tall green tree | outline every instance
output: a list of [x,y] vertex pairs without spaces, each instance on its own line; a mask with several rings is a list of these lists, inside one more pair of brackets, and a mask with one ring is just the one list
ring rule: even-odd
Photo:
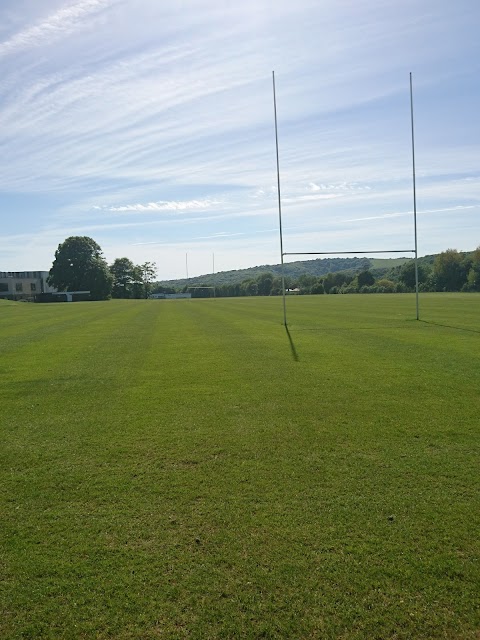
[[125,257],[121,258],[117,258],[109,268],[113,277],[112,296],[115,298],[128,298],[132,297],[132,293],[134,278],[134,269],[135,267],[132,261]]
[[324,294],[324,286],[322,282],[317,277],[317,281],[310,287],[310,293],[313,294]]
[[434,262],[434,274],[438,290],[451,291],[459,291],[467,280],[467,266],[465,263],[463,255],[456,250],[452,249],[449,249],[437,255]]
[[153,285],[157,270],[156,264],[152,262],[146,262],[143,264],[134,266],[132,276],[132,297],[137,298],[148,298],[152,290]]
[[272,281],[272,285],[270,293],[270,295],[282,295],[282,280],[281,276],[275,276]]
[[311,287],[317,283],[317,277],[313,275],[304,273],[299,276],[298,281],[299,288],[300,288],[302,293],[310,293]]
[[[414,289],[416,284],[415,279],[415,260],[412,259],[407,262],[401,266],[398,277],[401,282],[410,289]],[[427,279],[429,275],[429,269],[422,264],[418,264],[418,280],[419,284],[423,284]]]
[[340,288],[343,284],[347,284],[352,281],[352,277],[347,274],[340,272],[330,272],[325,276],[324,276],[322,281],[323,283],[325,293],[329,293],[333,287]]
[[364,286],[371,286],[375,283],[375,279],[372,273],[368,270],[365,270],[358,273],[357,278],[358,287],[360,288]]
[[92,298],[100,300],[110,298],[111,292],[113,277],[103,256],[101,248],[92,238],[84,236],[71,236],[59,245],[55,253],[55,258],[47,280],[48,284],[60,291],[90,291]]
[[258,286],[256,281],[253,278],[242,281],[241,286],[241,295],[250,296],[254,296],[258,295]]
[[273,274],[268,272],[260,274],[256,279],[258,290],[258,295],[267,296],[271,294],[271,292],[273,281]]
[[470,268],[468,272],[467,282],[467,286],[468,290],[473,291],[480,291],[480,245],[473,253],[471,259]]
[[156,263],[152,262],[145,262],[140,266],[142,277],[142,281],[144,289],[144,297],[147,298],[150,294],[157,272],[157,268]]

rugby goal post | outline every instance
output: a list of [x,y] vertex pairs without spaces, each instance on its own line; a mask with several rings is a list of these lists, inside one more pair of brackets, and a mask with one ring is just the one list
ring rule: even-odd
[[188,286],[188,291],[209,290],[212,292],[209,296],[196,296],[192,293],[192,298],[199,297],[197,298],[201,297],[216,298],[216,290],[215,286]]
[[282,216],[281,201],[279,154],[277,110],[276,101],[275,72],[272,70],[273,99],[275,130],[278,206],[280,249],[283,308],[283,324],[287,328],[286,296],[285,283],[284,256],[305,255],[358,255],[394,253],[413,253],[415,264],[415,287],[416,309],[416,320],[419,320],[419,297],[418,274],[418,254],[417,231],[416,188],[415,167],[414,119],[413,116],[413,99],[412,74],[410,71],[410,109],[411,131],[412,166],[413,180],[413,209],[414,231],[414,248],[402,250],[389,250],[351,251],[307,252],[285,252],[283,246]]

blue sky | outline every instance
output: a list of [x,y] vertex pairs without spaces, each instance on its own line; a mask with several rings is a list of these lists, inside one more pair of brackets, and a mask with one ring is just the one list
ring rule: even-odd
[[408,249],[413,247],[409,72],[413,71],[417,174],[418,240],[421,256],[451,247],[469,251],[480,244],[480,5],[474,0],[363,0],[231,1],[221,0],[1,0],[0,13],[0,205],[1,217],[0,270],[50,269],[56,246],[70,235],[90,235],[100,244],[108,261],[125,256],[136,262],[155,261],[160,279],[184,277],[186,252],[190,276],[212,272],[212,253],[217,271],[279,262],[275,150],[271,72],[276,74],[285,251],[347,251],[367,249]]

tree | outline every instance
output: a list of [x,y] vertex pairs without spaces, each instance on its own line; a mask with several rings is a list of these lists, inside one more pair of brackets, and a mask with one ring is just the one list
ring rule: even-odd
[[434,273],[436,280],[438,289],[446,291],[459,291],[467,280],[467,268],[462,255],[456,250],[452,249],[449,249],[437,255],[434,262]]
[[393,281],[386,278],[382,278],[382,279],[377,280],[376,284],[377,290],[377,292],[382,293],[391,293],[395,292],[395,284]]
[[125,257],[121,258],[117,258],[109,268],[113,277],[112,296],[115,298],[128,298],[132,297],[132,289],[134,278],[134,265],[131,260]]
[[271,292],[273,281],[273,274],[268,272],[260,274],[256,279],[258,290],[258,295],[267,296],[271,294]]
[[[325,293],[337,293],[340,288],[345,284],[349,284],[352,280],[352,276],[346,273],[338,272],[330,272],[325,276],[323,278],[323,285]],[[334,286],[337,290],[334,292],[330,291]]]
[[333,286],[335,286],[335,283],[334,274],[329,272],[324,278],[323,280],[324,292],[328,294]]
[[310,293],[313,294],[324,294],[324,286],[322,282],[318,279],[317,279],[316,283],[313,284],[310,288]]
[[157,273],[157,268],[156,263],[152,262],[146,262],[140,266],[142,275],[142,280],[144,288],[144,294],[146,299],[150,295],[151,289]]
[[[412,259],[407,262],[401,266],[399,274],[399,279],[404,285],[410,289],[414,289],[416,284],[415,279],[415,260]],[[429,270],[422,264],[418,264],[418,280],[419,284],[423,284],[427,279],[429,274]]]
[[254,296],[258,295],[258,287],[257,282],[253,279],[248,279],[241,282],[241,294],[247,296]]
[[146,262],[141,265],[135,265],[132,274],[132,292],[134,298],[146,298],[150,295],[157,270],[156,264],[152,262]]
[[371,286],[375,283],[375,279],[372,273],[368,270],[365,270],[358,273],[357,278],[358,287],[360,288],[366,286]]
[[55,258],[47,280],[48,284],[60,291],[90,291],[92,299],[106,299],[110,297],[113,277],[103,256],[100,246],[91,238],[84,236],[71,236],[59,245],[55,253]]
[[313,275],[305,273],[304,273],[299,276],[298,280],[298,284],[301,289],[309,290],[311,286],[312,286],[317,283],[317,277]]
[[270,295],[282,295],[282,280],[281,276],[275,276],[272,281],[272,285],[270,293]]
[[468,270],[467,287],[466,288],[471,291],[480,291],[480,245],[473,253],[471,257],[470,269]]

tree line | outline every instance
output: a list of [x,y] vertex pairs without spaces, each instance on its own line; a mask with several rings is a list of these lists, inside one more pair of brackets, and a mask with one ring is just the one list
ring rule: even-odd
[[[213,282],[196,283],[195,291],[188,285],[177,287],[155,284],[156,266],[152,261],[137,265],[125,257],[117,258],[109,266],[103,255],[101,248],[93,239],[85,236],[71,236],[59,245],[47,281],[59,291],[90,291],[90,299],[103,300],[110,298],[146,298],[152,293],[170,293],[192,291],[193,297],[211,297]],[[321,276],[303,273],[297,277],[285,276],[285,287],[289,292],[299,294],[396,293],[410,292],[415,290],[415,263],[413,259],[389,269],[368,268],[364,261],[361,268],[330,272]],[[420,291],[480,291],[480,245],[475,251],[465,254],[451,248],[437,255],[431,264],[422,259],[418,260],[418,278]],[[261,296],[282,295],[282,278],[278,273],[264,272],[255,277],[250,277],[239,282],[229,282],[215,286],[216,297]]]
[[[400,293],[413,292],[415,288],[415,261],[411,259],[402,265],[389,268],[366,268],[365,263],[360,270],[347,269],[343,271],[330,272],[325,275],[319,276],[304,273],[296,278],[291,276],[285,276],[285,288],[290,293],[302,295],[311,294],[385,293]],[[454,291],[480,291],[480,246],[469,255],[450,249],[437,255],[431,265],[423,259],[418,260],[418,272],[419,290],[423,292]],[[215,287],[215,296],[220,297],[282,295],[282,277],[272,272],[265,272],[255,277],[251,277],[235,283],[220,284]],[[202,290],[201,286],[212,285],[208,280],[197,285],[197,297],[207,297],[211,295],[211,291],[207,289]],[[189,285],[185,285],[177,291],[189,291]],[[162,287],[158,286],[154,290],[162,291]]]

